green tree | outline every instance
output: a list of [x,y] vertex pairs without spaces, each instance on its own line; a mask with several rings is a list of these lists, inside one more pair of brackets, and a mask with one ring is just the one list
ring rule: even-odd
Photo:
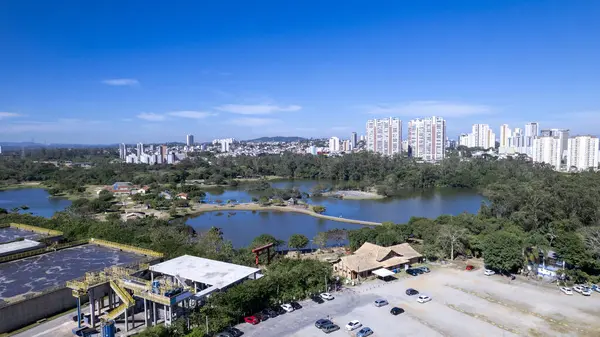
[[326,208],[323,206],[319,205],[316,205],[312,206],[313,211],[320,214],[325,212]]
[[288,245],[290,248],[297,249],[301,249],[307,246],[309,242],[309,239],[305,236],[301,234],[292,234],[288,240]]
[[523,265],[523,256],[522,252],[523,246],[523,239],[516,234],[512,232],[501,230],[487,235],[484,241],[483,254],[484,260],[487,267],[493,269],[506,272],[513,271]]

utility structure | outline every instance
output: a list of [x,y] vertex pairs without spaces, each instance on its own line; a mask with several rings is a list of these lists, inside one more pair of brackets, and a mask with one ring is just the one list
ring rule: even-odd
[[203,304],[206,297],[215,292],[224,290],[247,279],[257,279],[263,276],[258,269],[186,255],[154,265],[140,264],[125,267],[112,267],[96,273],[87,273],[84,278],[68,282],[67,286],[73,290],[73,296],[77,298],[78,315],[81,315],[81,301],[87,295],[89,299],[90,315],[85,321],[93,328],[100,322],[118,321],[119,317],[123,317],[126,332],[135,327],[135,316],[142,314],[144,325],[151,326],[161,321],[167,326],[171,324],[173,317],[181,317],[187,315],[190,309]]
[[267,257],[267,264],[271,264],[270,263],[272,257],[270,253],[270,249],[274,246],[273,242],[268,244],[254,249],[252,251],[255,255],[255,263],[257,267],[259,264],[259,257],[262,253],[262,252],[266,251]]

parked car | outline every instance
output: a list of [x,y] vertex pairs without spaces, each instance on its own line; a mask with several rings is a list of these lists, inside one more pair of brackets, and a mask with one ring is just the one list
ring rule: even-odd
[[426,273],[429,273],[430,271],[430,270],[427,266],[423,266],[419,268],[421,270]]
[[387,300],[383,299],[376,299],[374,303],[376,307],[380,307],[383,306],[388,305],[388,304]]
[[425,272],[420,268],[413,268],[415,269],[411,269],[418,274],[422,274]]
[[340,328],[338,325],[331,323],[322,327],[321,329],[324,333],[328,334],[335,331],[339,330]]
[[465,269],[465,270],[470,271],[474,269],[474,266],[472,265],[467,265]]
[[412,276],[417,276],[420,274],[413,269],[408,269],[407,268],[406,273]]
[[273,310],[277,312],[278,315],[282,315],[288,312],[280,306],[276,306],[272,308]]
[[320,296],[322,299],[327,300],[329,301],[334,299],[334,295],[333,297],[330,293],[324,292],[326,293],[321,293]]
[[592,285],[591,288],[593,290],[597,292],[600,292],[600,286],[596,285]]
[[582,287],[582,289],[581,294],[585,296],[591,296],[592,292],[590,288],[586,286]]
[[417,300],[417,302],[421,303],[425,303],[431,301],[432,299],[432,298],[426,295],[420,295]]
[[583,286],[581,285],[575,285],[573,288],[573,290],[579,293],[581,293],[583,289]]
[[302,307],[298,302],[292,301],[294,302],[290,302],[291,306],[295,309],[293,310],[298,310],[302,308]]
[[243,335],[243,332],[240,330],[234,327],[229,327],[224,330],[224,332],[229,334],[234,337],[239,337]]
[[266,313],[272,318],[277,317],[278,315],[277,311],[273,310],[269,308],[268,308],[262,311],[264,312],[266,310]]
[[395,307],[390,310],[390,313],[395,316],[396,315],[398,315],[404,313],[404,309],[396,307]]
[[373,331],[368,327],[363,327],[356,335],[356,337],[365,337],[369,336],[373,334]]
[[417,295],[420,293],[416,290],[412,288],[410,288],[406,290],[406,294],[410,296]]
[[345,326],[346,330],[351,331],[352,331],[361,327],[362,327],[362,324],[357,320],[352,320]]
[[282,304],[281,307],[282,308],[287,312],[290,313],[288,312],[293,312],[294,310],[294,309],[291,304],[289,304],[285,303],[287,304]]
[[254,315],[262,321],[264,321],[270,318],[278,316],[277,315],[277,313],[269,309],[264,309],[259,313],[258,313]]
[[493,270],[487,269],[484,271],[484,275],[489,276],[493,275],[496,273]]
[[320,304],[324,303],[324,300],[318,295],[315,295],[311,296],[312,301],[316,303]]
[[567,295],[573,295],[573,292],[571,288],[567,287],[560,287],[560,291]]
[[244,317],[244,321],[247,323],[254,325],[258,324],[261,321],[255,316],[246,316],[248,317]]
[[323,326],[333,324],[330,320],[326,319],[320,319],[315,322],[315,327],[319,328],[320,330]]
[[253,315],[255,317],[260,321],[265,321],[269,319],[270,317],[271,316],[262,313],[262,311],[260,312],[258,312]]

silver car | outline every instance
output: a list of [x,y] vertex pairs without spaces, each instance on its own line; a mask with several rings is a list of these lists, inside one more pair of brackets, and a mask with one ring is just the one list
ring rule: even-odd
[[388,303],[387,300],[383,299],[376,299],[374,303],[376,307],[380,307],[384,306],[389,304]]

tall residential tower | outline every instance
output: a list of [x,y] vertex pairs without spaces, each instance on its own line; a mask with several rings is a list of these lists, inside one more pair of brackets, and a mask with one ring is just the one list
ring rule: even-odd
[[391,117],[389,118],[368,120],[366,124],[366,146],[367,150],[387,155],[399,154],[402,150],[402,121],[398,118]]
[[412,151],[412,156],[420,158],[425,161],[438,161],[443,159],[445,155],[446,125],[446,121],[440,117],[433,116],[433,117],[413,119],[408,124],[408,137],[409,151]]

